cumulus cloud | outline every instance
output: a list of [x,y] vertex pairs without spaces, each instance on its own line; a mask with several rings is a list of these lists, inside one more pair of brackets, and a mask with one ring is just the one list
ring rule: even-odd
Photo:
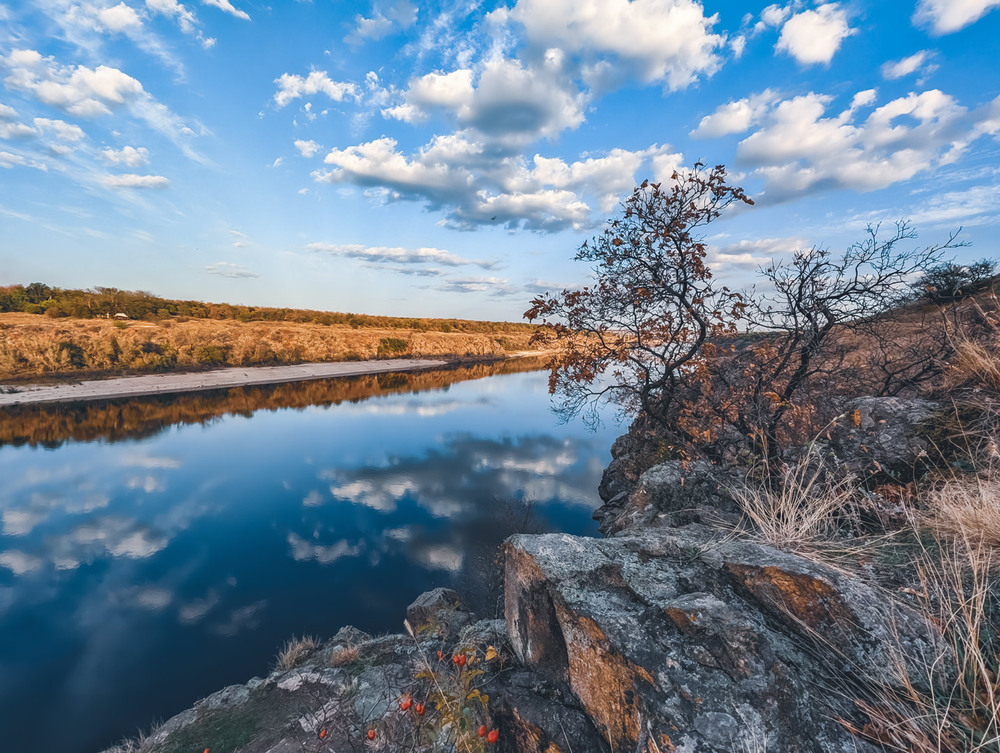
[[197,18],[193,12],[177,0],[145,0],[146,7],[151,11],[173,19],[178,25],[182,32],[196,36],[204,48],[211,48],[215,43],[215,39],[204,36],[200,30]]
[[713,138],[746,131],[753,125],[757,124],[769,110],[770,106],[777,98],[777,94],[769,89],[760,93],[721,105],[712,113],[702,118],[697,128],[691,131],[690,135],[695,138]]
[[1000,98],[971,115],[950,96],[935,89],[898,98],[874,109],[865,117],[860,113],[874,102],[874,91],[868,90],[856,94],[849,109],[835,114],[828,114],[833,97],[812,93],[775,103],[762,127],[738,144],[737,157],[740,164],[754,168],[767,182],[767,194],[770,199],[785,198],[824,188],[847,188],[864,191],[878,189],[912,177],[920,172],[954,162],[977,135],[1000,131],[1000,122],[995,111],[1000,110]]
[[35,50],[15,49],[5,57],[0,57],[0,64],[9,71],[4,81],[8,88],[28,93],[40,102],[78,117],[92,118],[111,115],[113,111],[125,108],[134,116],[172,140],[191,158],[200,159],[189,147],[186,141],[197,133],[166,107],[147,93],[139,81],[118,69],[103,65],[92,69],[83,65],[63,66],[50,57],[44,57]]
[[81,117],[92,117],[111,114],[111,108],[121,106],[127,101],[136,99],[145,93],[139,81],[117,69],[102,65],[93,70],[82,65],[71,67],[57,65],[52,57],[46,58],[35,50],[16,49],[3,58],[3,62],[10,72],[4,81],[9,88],[30,93],[43,103]]
[[111,175],[105,176],[102,181],[106,187],[118,189],[130,188],[145,189],[163,189],[169,187],[169,181],[166,177],[157,175],[145,175],[130,173],[125,174]]
[[332,149],[324,159],[331,169],[313,172],[314,180],[335,184],[348,183],[385,189],[383,201],[421,200],[434,209],[445,208],[449,224],[461,228],[498,224],[541,231],[555,231],[570,227],[580,229],[593,225],[591,199],[607,212],[635,182],[635,174],[644,167],[655,178],[666,178],[681,161],[681,156],[657,145],[638,151],[615,149],[601,157],[591,157],[571,163],[535,154],[531,163],[517,156],[497,156],[470,131],[436,137],[411,156],[398,151],[396,140],[386,137],[343,149]]
[[889,61],[882,65],[881,72],[884,79],[889,80],[893,80],[901,78],[911,74],[923,68],[930,58],[932,54],[926,50],[922,50],[912,55],[897,61]]
[[261,275],[237,264],[228,262],[218,262],[204,266],[204,270],[210,274],[221,276],[234,279],[247,278],[257,278]]
[[143,147],[138,147],[126,146],[119,150],[108,148],[103,149],[101,153],[103,157],[108,164],[119,165],[132,168],[136,168],[148,164],[149,160],[149,154],[147,149]]
[[97,16],[102,26],[106,29],[113,32],[124,32],[140,28],[142,25],[142,21],[134,9],[120,1],[118,5],[99,10]]
[[303,157],[307,158],[311,158],[322,148],[320,144],[312,140],[295,140],[294,145]]
[[43,562],[40,558],[17,550],[8,550],[0,553],[0,566],[9,569],[15,575],[23,575],[38,569],[42,566]]
[[249,15],[244,11],[234,7],[230,0],[202,0],[203,4],[215,7],[231,15],[244,20],[251,20]]
[[563,74],[560,54],[552,53],[539,65],[527,67],[518,60],[499,57],[488,60],[477,73],[467,67],[447,73],[435,72],[413,79],[404,95],[404,104],[383,109],[383,115],[412,123],[425,121],[431,111],[442,110],[452,116],[460,127],[472,127],[489,138],[522,142],[555,137],[564,130],[576,128],[584,119],[585,96]]
[[326,71],[312,71],[305,77],[298,75],[286,73],[281,75],[275,82],[278,86],[278,90],[274,95],[273,100],[276,106],[280,108],[285,106],[293,100],[302,97],[323,93],[335,102],[340,102],[347,98],[357,98],[358,90],[354,83],[332,81]]
[[387,262],[403,264],[423,264],[430,263],[451,266],[474,265],[486,268],[494,267],[494,263],[482,260],[471,260],[460,257],[445,250],[429,247],[411,249],[402,247],[371,247],[355,244],[310,243],[306,247],[312,250],[373,262]]
[[586,78],[593,84],[600,84],[627,74],[636,76],[645,82],[663,82],[671,91],[686,88],[700,77],[713,74],[722,62],[716,51],[725,44],[725,36],[711,31],[717,20],[717,16],[705,17],[702,4],[689,0],[610,0],[599,3],[582,3],[575,0],[519,0],[512,9],[501,8],[490,15],[495,23],[515,22],[523,26],[529,42],[542,50],[558,48],[580,58]]
[[920,0],[913,17],[914,23],[920,26],[929,27],[934,34],[941,35],[957,31],[977,21],[987,13],[993,9],[1000,6],[1000,0]]
[[777,45],[776,50],[789,54],[802,65],[829,63],[844,39],[857,31],[849,26],[847,14],[838,3],[829,3],[818,6],[815,10],[808,10],[795,14],[784,23]]
[[496,296],[510,295],[518,291],[509,284],[508,279],[492,276],[477,276],[464,278],[450,279],[437,288],[443,292],[464,294],[471,293],[480,295],[484,294]]

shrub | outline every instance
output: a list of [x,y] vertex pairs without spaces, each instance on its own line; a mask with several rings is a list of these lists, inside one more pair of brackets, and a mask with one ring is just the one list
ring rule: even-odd
[[214,345],[205,345],[196,347],[193,352],[193,356],[196,363],[207,365],[223,365],[227,363],[230,351],[230,346]]
[[389,358],[397,356],[406,352],[409,348],[409,343],[405,340],[398,338],[387,337],[380,340],[377,352],[377,357],[382,358]]
[[922,275],[914,286],[915,291],[922,296],[936,302],[948,302],[956,300],[980,289],[993,277],[997,263],[986,258],[969,265],[959,265],[952,262],[945,262],[932,267]]

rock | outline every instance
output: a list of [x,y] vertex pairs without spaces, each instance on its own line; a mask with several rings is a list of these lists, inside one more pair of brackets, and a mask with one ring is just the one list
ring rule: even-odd
[[948,651],[934,627],[919,613],[891,601],[879,591],[830,568],[753,542],[734,540],[699,524],[599,540],[557,534],[513,537],[506,546],[506,623],[517,658],[555,684],[565,684],[614,751],[672,750],[705,753],[750,749],[766,736],[769,750],[802,752],[875,752],[876,748],[852,735],[836,719],[864,726],[854,705],[858,668],[894,690],[903,691],[894,666],[901,660],[918,686],[924,679],[928,658]]
[[471,611],[466,607],[460,594],[452,589],[444,588],[437,588],[419,595],[407,608],[406,619],[411,629],[418,635],[432,634],[440,638],[454,638],[465,627],[473,622],[475,618]]
[[678,460],[665,462],[651,467],[642,474],[630,492],[621,492],[596,511],[594,517],[600,521],[600,530],[605,536],[617,534],[623,531],[645,529],[651,526],[677,526],[695,522],[706,522],[723,519],[735,524],[739,518],[738,506],[728,490],[739,481],[734,473],[704,461],[683,462]]
[[921,461],[931,449],[929,442],[920,436],[919,427],[941,406],[928,400],[891,397],[859,397],[848,402],[842,415],[838,416],[821,445],[829,449],[837,460],[849,470],[869,480],[874,484],[908,482],[919,474]]

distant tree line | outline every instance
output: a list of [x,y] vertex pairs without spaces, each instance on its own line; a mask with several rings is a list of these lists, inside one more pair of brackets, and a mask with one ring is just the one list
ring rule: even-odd
[[178,317],[201,319],[309,323],[325,325],[343,325],[355,328],[386,328],[425,331],[471,333],[524,332],[534,329],[531,324],[447,319],[393,317],[287,308],[258,307],[184,300],[165,299],[144,291],[121,290],[111,287],[97,287],[90,289],[63,289],[32,281],[29,285],[13,285],[0,288],[0,312],[22,312],[50,317],[113,318],[122,313],[132,320],[160,321]]

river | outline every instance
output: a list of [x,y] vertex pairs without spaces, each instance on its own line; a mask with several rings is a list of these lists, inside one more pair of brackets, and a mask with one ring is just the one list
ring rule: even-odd
[[549,408],[546,373],[535,364],[513,362],[417,374],[394,374],[125,401],[0,411],[0,736],[4,749],[54,753],[92,753],[163,720],[217,689],[268,672],[281,643],[295,633],[328,637],[346,623],[374,633],[400,631],[406,605],[422,591],[441,585],[457,586],[486,613],[495,613],[493,556],[497,542],[516,529],[598,534],[590,513],[599,504],[596,489],[618,427],[612,422],[592,433],[576,422],[561,425]]

